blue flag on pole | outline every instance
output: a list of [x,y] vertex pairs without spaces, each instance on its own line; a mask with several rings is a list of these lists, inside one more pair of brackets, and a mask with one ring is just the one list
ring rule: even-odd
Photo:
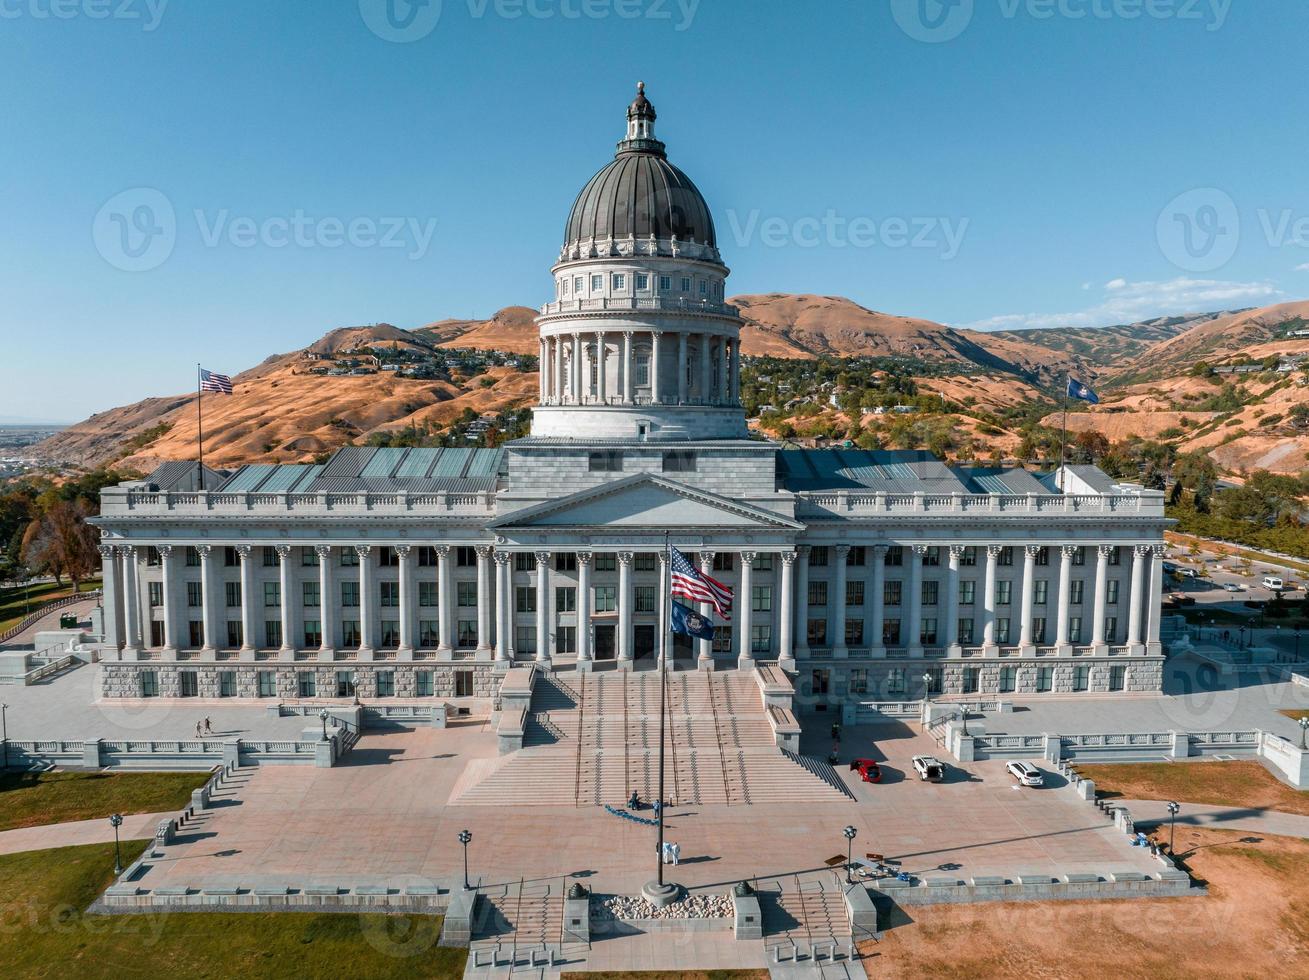
[[1086,384],[1069,376],[1066,390],[1067,396],[1093,404],[1098,404],[1099,400],[1098,395]]
[[692,608],[673,599],[671,609],[670,632],[708,640],[714,639],[714,628],[712,621]]

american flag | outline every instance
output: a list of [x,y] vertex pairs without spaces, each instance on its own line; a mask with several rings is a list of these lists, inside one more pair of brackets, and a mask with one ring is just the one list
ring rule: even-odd
[[229,395],[233,395],[233,387],[231,378],[227,375],[211,372],[206,369],[200,368],[200,390]]
[[699,571],[687,557],[676,548],[671,548],[671,593],[695,601],[710,603],[722,619],[730,619],[733,592],[728,586]]

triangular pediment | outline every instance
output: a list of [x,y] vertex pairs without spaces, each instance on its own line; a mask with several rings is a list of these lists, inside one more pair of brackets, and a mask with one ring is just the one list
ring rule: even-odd
[[493,528],[605,527],[676,528],[754,528],[774,530],[799,530],[803,525],[777,514],[651,474],[641,474],[508,514],[492,523]]

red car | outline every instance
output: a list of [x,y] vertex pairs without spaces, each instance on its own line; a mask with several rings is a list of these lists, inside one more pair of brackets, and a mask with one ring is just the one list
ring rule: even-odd
[[881,779],[881,771],[878,762],[870,759],[855,759],[849,765],[850,771],[857,771],[864,782],[871,783],[879,783]]

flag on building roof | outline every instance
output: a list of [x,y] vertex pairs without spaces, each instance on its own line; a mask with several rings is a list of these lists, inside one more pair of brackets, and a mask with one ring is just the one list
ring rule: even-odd
[[698,602],[710,603],[722,619],[730,619],[733,593],[731,588],[698,570],[688,558],[676,548],[670,548],[671,594]]
[[1067,396],[1093,404],[1098,404],[1099,400],[1098,396],[1087,384],[1069,376],[1066,391]]
[[233,395],[233,384],[229,376],[212,372],[206,369],[200,368],[200,390],[229,395]]
[[714,637],[714,626],[707,616],[702,615],[693,608],[674,600],[671,604],[670,632],[712,641]]

